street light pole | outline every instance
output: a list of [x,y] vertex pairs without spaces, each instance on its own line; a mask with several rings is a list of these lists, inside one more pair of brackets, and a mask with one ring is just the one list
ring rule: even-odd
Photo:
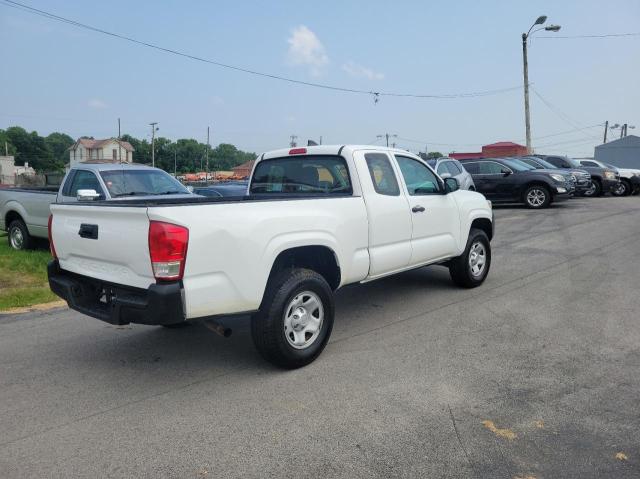
[[533,33],[543,29],[547,31],[555,32],[559,31],[561,27],[558,25],[551,25],[537,29],[532,32],[532,29],[537,25],[541,25],[545,23],[547,19],[547,16],[543,15],[538,17],[527,33],[522,33],[523,66],[524,92],[525,114],[526,146],[528,154],[532,154],[530,116],[529,99],[528,59],[527,52],[527,46],[528,40]]
[[524,90],[525,125],[526,133],[526,143],[527,153],[531,155],[531,133],[530,120],[529,97],[528,63],[527,52],[527,46],[528,34],[522,33],[523,64]]

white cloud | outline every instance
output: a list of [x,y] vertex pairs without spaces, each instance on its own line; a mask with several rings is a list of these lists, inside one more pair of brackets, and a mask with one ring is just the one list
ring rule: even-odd
[[95,99],[90,99],[87,104],[90,108],[100,109],[104,109],[108,107],[108,105],[103,101],[99,99],[93,98]]
[[291,64],[296,65],[308,66],[312,75],[319,75],[323,67],[329,63],[329,59],[322,44],[314,32],[304,25],[300,25],[292,30],[291,35],[287,40],[289,44],[288,55],[288,59]]
[[371,69],[358,64],[352,61],[350,61],[342,65],[342,70],[348,74],[353,77],[364,77],[370,80],[380,80],[384,79],[384,74],[375,71]]

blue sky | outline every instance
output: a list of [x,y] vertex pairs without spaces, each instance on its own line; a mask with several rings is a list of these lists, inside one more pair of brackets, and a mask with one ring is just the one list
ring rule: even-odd
[[[207,124],[212,127],[212,143],[228,142],[246,150],[258,152],[285,146],[293,133],[302,141],[322,135],[325,143],[372,143],[381,132],[397,133],[397,145],[414,150],[444,151],[476,151],[482,144],[507,140],[524,142],[523,98],[521,89],[492,96],[457,99],[382,98],[376,105],[370,96],[328,91],[261,78],[178,57],[12,9],[0,3],[0,38],[3,63],[0,73],[0,129],[17,124],[44,134],[59,130],[77,136],[107,137],[117,135],[117,118],[121,117],[123,131],[141,138],[150,137],[149,121],[158,121],[161,135],[170,138],[192,137],[205,141]],[[327,1],[320,2],[166,1],[121,1],[23,0],[28,5],[111,31],[221,62],[302,80],[358,89],[426,94],[451,94],[522,86],[521,35],[541,13],[549,17],[548,22],[562,25],[561,35],[640,32],[640,2],[633,0],[607,4],[601,1],[487,1],[429,2]],[[530,80],[549,106],[531,94],[532,133],[537,151],[589,156],[602,135],[602,127],[549,136],[609,121],[637,125],[636,134],[640,131],[640,36],[603,39],[559,39],[533,38],[529,48]]]

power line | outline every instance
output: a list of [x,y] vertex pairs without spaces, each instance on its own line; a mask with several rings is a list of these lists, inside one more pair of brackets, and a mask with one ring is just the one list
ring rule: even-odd
[[116,38],[178,56],[232,70],[253,75],[291,83],[306,86],[348,93],[364,94],[373,96],[375,103],[381,96],[394,97],[427,98],[438,99],[472,98],[499,94],[521,89],[522,86],[472,92],[448,94],[420,94],[376,91],[355,89],[294,79],[278,75],[253,70],[208,59],[176,50],[164,47],[128,36],[115,33],[73,20],[11,0],[1,0],[4,5],[29,13],[43,17]]
[[539,36],[536,38],[555,39],[567,39],[590,38],[602,38],[617,37],[621,37],[640,36],[640,32],[633,32],[631,33],[624,33],[604,34],[586,35],[564,36]]
[[591,136],[586,135],[582,132],[585,128],[573,120],[567,115],[561,111],[550,102],[540,95],[540,94],[535,88],[531,87],[531,89],[536,96],[553,112],[561,119],[574,128],[574,131],[581,133],[583,137],[593,141],[595,138]]

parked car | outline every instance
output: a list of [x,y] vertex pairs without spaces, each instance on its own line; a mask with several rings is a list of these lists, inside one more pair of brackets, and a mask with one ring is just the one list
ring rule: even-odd
[[[32,248],[36,238],[47,238],[47,224],[50,213],[50,204],[56,202],[68,202],[97,200],[116,201],[132,196],[184,195],[191,196],[190,192],[170,175],[162,170],[141,165],[105,163],[80,163],[72,168],[65,177],[59,189],[51,188],[12,188],[0,189],[0,230],[8,231],[8,240],[11,247],[18,250]],[[87,196],[87,191],[94,192]]]
[[538,169],[546,169],[550,170],[554,169],[560,172],[566,172],[570,173],[575,184],[576,189],[575,194],[580,196],[592,188],[591,181],[591,176],[589,172],[583,169],[561,169],[541,158],[534,156],[528,157],[519,157],[520,160]]
[[495,158],[493,159],[477,159],[461,160],[464,167],[472,176],[478,192],[484,195],[493,202],[511,202],[524,203],[527,207],[536,209],[548,207],[552,203],[570,198],[575,190],[570,174],[560,173],[556,170],[537,169],[515,158]]
[[244,181],[238,181],[236,182],[223,182],[204,187],[197,187],[193,189],[194,194],[211,197],[245,196],[247,194],[248,182]]
[[450,177],[456,178],[460,186],[460,189],[475,191],[476,189],[471,175],[467,172],[459,161],[452,158],[444,157],[440,158],[427,160],[427,162],[436,172],[442,179]]
[[615,196],[628,196],[633,194],[637,194],[640,190],[640,170],[636,169],[620,168],[613,165],[595,160],[581,160],[580,163],[587,162],[592,162],[605,168],[615,169],[620,176],[620,182],[617,189],[613,190],[612,193]]
[[[205,317],[209,326],[214,317],[251,313],[251,332],[255,346],[265,359],[284,368],[302,367],[314,360],[326,346],[334,322],[334,290],[351,283],[365,282],[430,264],[447,265],[454,283],[467,288],[482,285],[490,268],[493,219],[491,204],[479,193],[459,190],[456,178],[440,179],[422,159],[403,150],[345,145],[283,149],[261,155],[254,168],[247,196],[240,198],[187,197],[133,198],[116,203],[105,201],[51,204],[50,234],[55,258],[47,267],[51,289],[77,311],[112,324],[135,323],[170,326]],[[78,234],[86,229],[96,233],[90,239]]]
[[587,166],[583,165],[578,161],[564,156],[546,155],[540,155],[541,158],[561,169],[583,169],[590,172],[592,184],[590,189],[582,193],[584,196],[591,197],[598,196],[613,191],[618,188],[619,180],[619,174],[614,170],[610,168],[604,168],[597,166]]

